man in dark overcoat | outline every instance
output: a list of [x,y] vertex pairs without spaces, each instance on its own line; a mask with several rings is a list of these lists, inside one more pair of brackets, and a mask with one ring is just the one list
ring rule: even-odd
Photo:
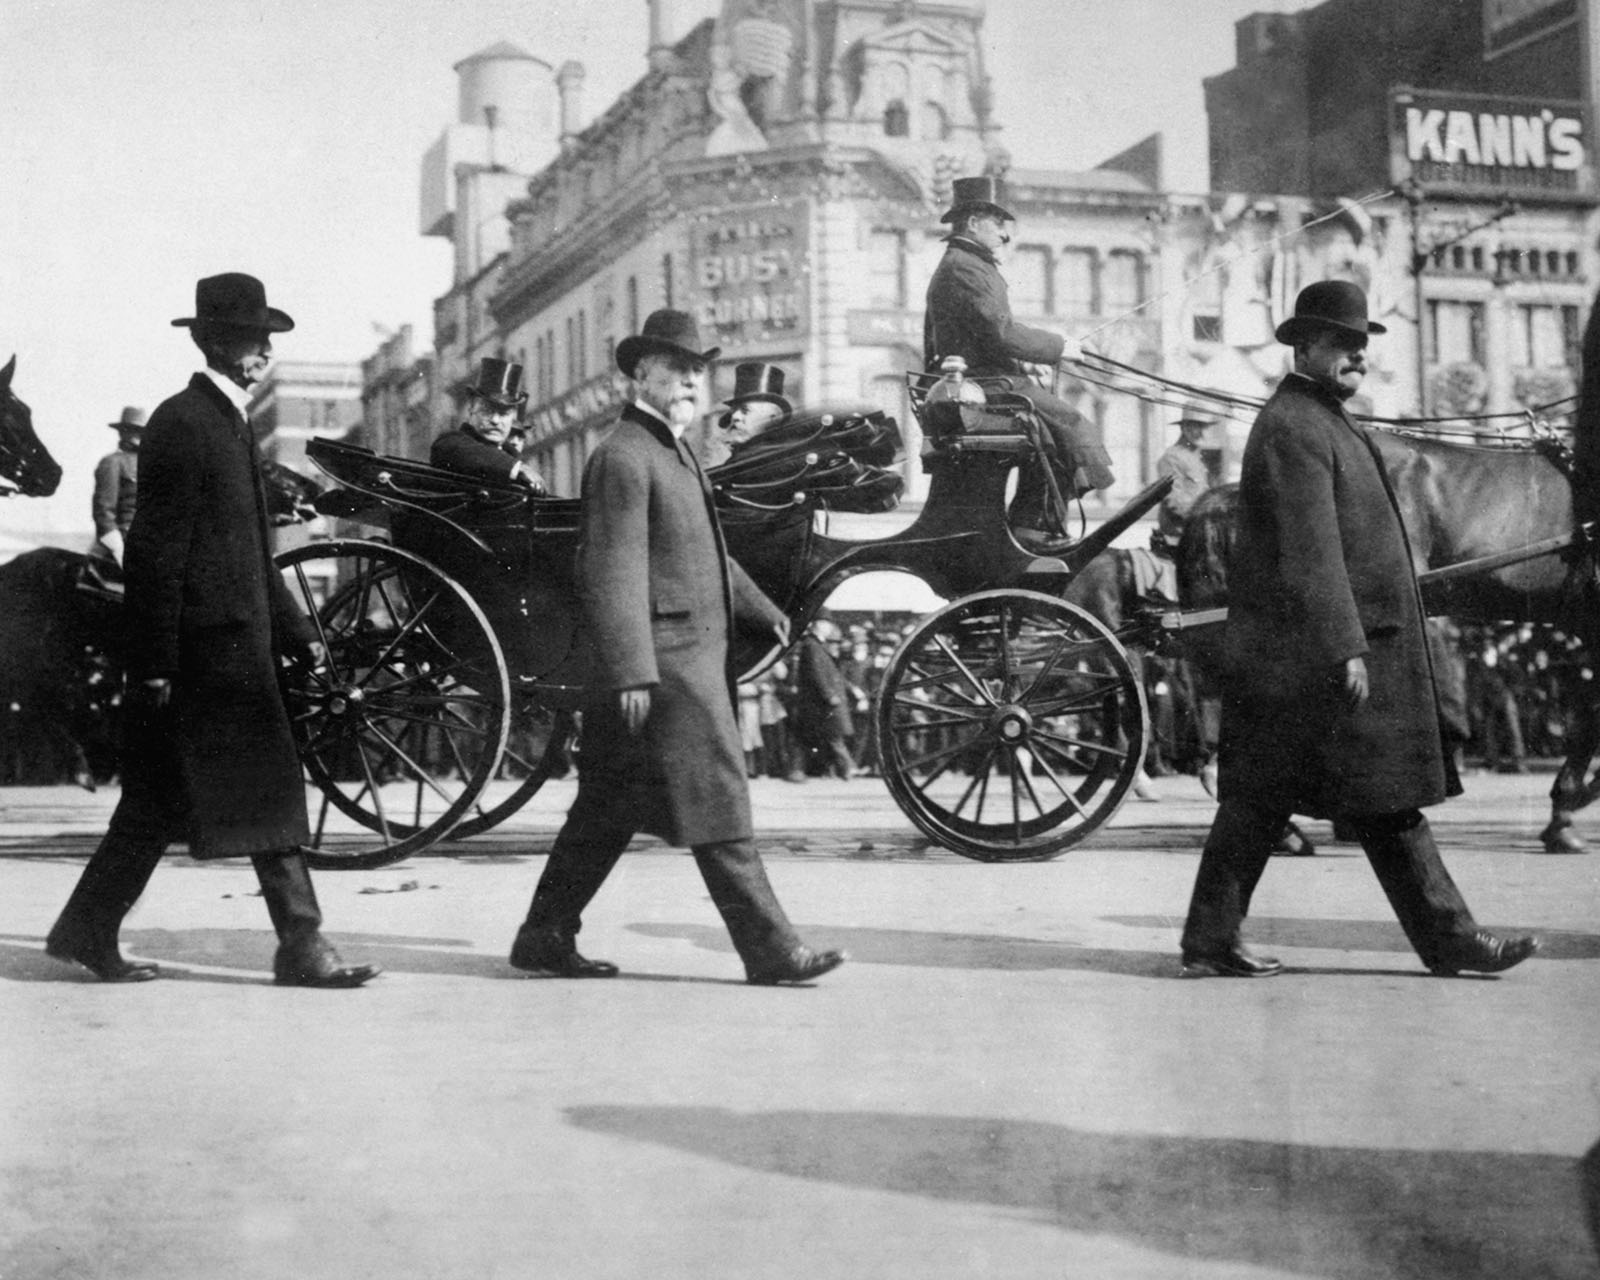
[[[1038,386],[1027,374],[1024,364],[1054,365],[1078,353],[1078,344],[1061,334],[1021,324],[1012,315],[1006,283],[999,270],[998,250],[1009,242],[1013,216],[1005,207],[999,181],[989,176],[955,179],[951,207],[940,220],[953,225],[947,249],[927,288],[924,330],[925,369],[934,374],[948,356],[963,358],[968,375],[992,380],[1029,397],[1049,436],[1065,496],[1106,488],[1113,482],[1110,459],[1091,426],[1065,401]],[[1012,507],[1013,524],[1048,535],[1063,532],[1046,526],[1048,511],[1044,478],[1025,466]]]
[[138,507],[125,544],[127,688],[121,798],[102,841],[46,941],[51,956],[80,963],[105,981],[140,981],[157,976],[156,965],[124,960],[117,942],[118,929],[171,841],[186,840],[195,859],[250,856],[279,941],[273,975],[280,986],[357,987],[379,972],[373,966],[345,966],[320,931],[321,915],[300,847],[309,837],[302,772],[280,686],[281,659],[319,661],[321,646],[272,562],[265,497],[254,438],[245,416],[250,388],[266,374],[273,335],[294,328],[288,315],[267,305],[264,288],[254,277],[230,272],[197,283],[195,315],[172,323],[189,328],[206,366],[151,415],[141,449]]
[[798,647],[798,731],[808,751],[839,779],[850,779],[856,771],[847,742],[854,730],[850,687],[839,664],[817,632],[814,624],[806,630]]
[[463,400],[464,422],[435,439],[430,450],[431,465],[469,476],[514,482],[542,495],[546,490],[540,475],[515,455],[514,433],[528,395],[522,386],[523,366],[493,357],[482,358],[476,376],[455,388]]
[[1532,955],[1538,945],[1532,937],[1500,938],[1478,927],[1445,867],[1421,810],[1461,790],[1442,748],[1439,715],[1421,602],[1405,528],[1376,448],[1343,406],[1363,382],[1368,335],[1385,330],[1368,319],[1366,295],[1352,282],[1324,281],[1306,287],[1276,337],[1294,348],[1294,368],[1260,412],[1244,451],[1226,630],[1218,811],[1203,851],[1181,944],[1184,976],[1266,977],[1282,971],[1278,961],[1252,955],[1239,938],[1252,893],[1291,812],[1337,819],[1354,830],[1409,940],[1426,967],[1439,974],[1503,971]]
[[641,830],[689,847],[752,984],[808,982],[841,964],[844,954],[804,947],[774,895],[755,845],[729,652],[735,623],[761,629],[787,644],[787,619],[726,553],[707,481],[681,437],[705,406],[708,367],[718,350],[702,351],[694,318],[682,312],[662,310],[648,317],[641,333],[619,342],[615,361],[635,386],[635,398],[585,467],[576,582],[590,653],[577,796],[558,835],[509,958],[513,967],[549,977],[612,977],[617,966],[581,956],[576,947],[581,915],[634,835]]

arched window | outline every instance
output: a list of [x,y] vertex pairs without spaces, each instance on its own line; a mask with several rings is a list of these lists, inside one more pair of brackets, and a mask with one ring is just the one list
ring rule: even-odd
[[894,99],[887,104],[884,113],[884,132],[887,137],[907,137],[909,133],[909,114],[903,99]]
[[923,103],[920,130],[922,140],[933,141],[949,139],[950,127],[947,114],[943,106],[933,101]]

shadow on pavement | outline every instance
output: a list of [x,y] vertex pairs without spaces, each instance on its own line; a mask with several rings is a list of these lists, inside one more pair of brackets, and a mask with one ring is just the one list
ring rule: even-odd
[[[1397,922],[1250,916],[1245,925],[1245,936],[1250,945],[1411,954],[1411,947]],[[1542,940],[1537,959],[1550,960],[1600,959],[1600,935],[1567,930],[1554,930],[1537,927],[1493,924],[1486,926],[1501,933],[1533,932]],[[1124,916],[1116,915],[1101,917],[1108,922],[1141,929],[1174,927],[1173,917],[1154,915]]]
[[1136,1246],[1195,1261],[1232,1263],[1342,1280],[1398,1275],[1415,1280],[1594,1277],[1596,1265],[1581,1212],[1577,1161],[1566,1157],[1489,1152],[1356,1149],[1233,1139],[1092,1133],[1044,1123],[973,1117],[844,1112],[736,1113],[717,1107],[584,1106],[567,1109],[567,1120],[580,1129],[646,1142],[763,1173],[863,1189],[994,1207],[1066,1230],[1119,1237]]

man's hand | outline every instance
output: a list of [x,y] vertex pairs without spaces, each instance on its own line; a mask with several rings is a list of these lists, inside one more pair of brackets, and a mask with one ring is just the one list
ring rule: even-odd
[[171,696],[171,681],[167,678],[151,678],[143,681],[140,686],[145,700],[155,709],[163,709],[169,705]]
[[629,732],[636,735],[642,730],[649,713],[651,701],[651,689],[646,687],[619,690],[619,705],[622,719]]
[[1368,674],[1364,660],[1360,655],[1346,660],[1343,673],[1343,693],[1346,707],[1351,710],[1357,709],[1366,702],[1369,693]]

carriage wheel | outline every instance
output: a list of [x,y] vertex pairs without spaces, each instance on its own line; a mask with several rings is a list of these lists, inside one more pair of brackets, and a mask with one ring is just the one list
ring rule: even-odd
[[1147,714],[1142,684],[1124,648],[1106,627],[1081,609],[1046,595],[998,589],[966,597],[930,616],[901,644],[886,673],[876,708],[884,777],[897,803],[921,830],[956,853],[986,861],[1047,859],[1084,838],[1114,815],[1136,778],[1145,745]]
[[419,557],[381,542],[343,540],[311,544],[276,557],[291,592],[313,620],[329,652],[327,668],[294,670],[286,694],[303,766],[322,799],[313,807],[310,862],[313,867],[361,869],[387,865],[445,838],[470,816],[498,767],[508,737],[509,693],[504,659],[486,617],[461,586]]
[[[465,839],[491,829],[521,809],[551,777],[563,776],[570,767],[577,726],[570,716],[548,710],[525,695],[513,703],[508,740],[501,758],[497,780],[476,800],[470,813],[452,831],[451,839]],[[501,787],[511,781],[511,789],[502,795]]]

